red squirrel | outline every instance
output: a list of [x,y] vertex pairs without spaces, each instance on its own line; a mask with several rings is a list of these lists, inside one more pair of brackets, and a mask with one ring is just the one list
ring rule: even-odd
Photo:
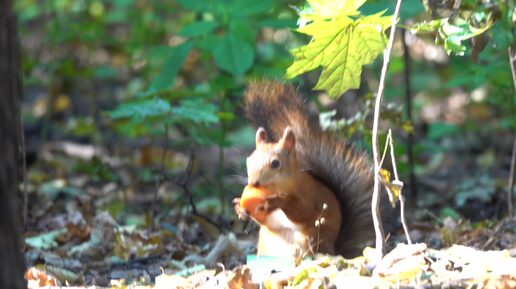
[[251,82],[246,93],[246,109],[249,120],[258,128],[256,134],[256,149],[247,159],[248,186],[252,188],[264,188],[268,193],[256,211],[247,211],[240,204],[240,198],[234,199],[235,209],[241,219],[251,216],[260,226],[259,238],[257,248],[257,255],[288,256],[318,253],[339,254],[349,258],[360,254],[365,242],[374,236],[374,231],[370,208],[373,179],[372,167],[365,154],[357,151],[349,144],[323,131],[320,127],[316,113],[311,112],[306,103],[291,85],[287,85],[274,81]]

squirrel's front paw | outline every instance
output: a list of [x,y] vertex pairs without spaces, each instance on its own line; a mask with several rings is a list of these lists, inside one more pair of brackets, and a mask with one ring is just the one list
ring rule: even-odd
[[240,202],[240,198],[234,198],[233,201],[234,208],[235,212],[238,216],[239,219],[243,220],[247,220],[248,216],[248,214],[245,209],[241,207]]
[[263,202],[256,208],[257,211],[261,211],[270,212],[275,210],[281,207],[281,204],[282,198],[277,195],[270,195],[272,196],[267,196]]

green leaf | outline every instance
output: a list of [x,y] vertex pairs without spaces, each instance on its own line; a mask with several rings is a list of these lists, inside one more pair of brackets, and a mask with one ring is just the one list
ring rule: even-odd
[[324,68],[315,89],[326,90],[330,95],[335,97],[350,89],[359,87],[361,74],[363,65],[372,63],[385,47],[385,39],[384,32],[391,24],[391,16],[382,16],[385,11],[373,15],[362,17],[355,20],[346,16],[339,17],[331,20],[319,19],[297,30],[300,32],[312,36],[311,42],[304,46],[291,50],[296,61],[287,69],[286,77],[291,78],[320,66]]
[[274,2],[271,0],[262,0],[258,1],[254,0],[234,0],[230,2],[231,8],[234,15],[239,17],[246,16],[262,14],[266,12],[273,7]]
[[208,124],[214,124],[219,122],[219,118],[218,118],[216,113],[218,109],[212,104],[208,104],[204,103],[201,99],[188,99],[182,101],[179,106],[172,108],[172,118],[175,120],[179,120],[181,121],[188,120],[193,122],[207,125]]
[[434,20],[427,22],[426,21],[414,24],[411,28],[411,33],[423,33],[438,32],[435,40],[436,44],[442,44],[448,55],[452,54],[462,56],[465,54],[466,46],[461,42],[479,35],[491,28],[495,24],[489,20],[485,26],[480,28],[470,25],[468,21],[457,16],[454,20],[454,23],[450,23],[448,18],[443,18]]
[[429,129],[428,137],[435,140],[448,136],[451,136],[455,134],[459,131],[459,129],[456,125],[442,122],[434,122],[430,124]]
[[215,30],[219,25],[220,24],[214,21],[197,21],[182,28],[179,34],[183,36],[188,36],[192,37],[206,35]]
[[256,33],[255,28],[251,27],[251,26],[249,22],[250,21],[238,19],[240,20],[234,20],[229,23],[228,28],[228,34],[230,34],[241,40],[243,40],[249,43],[254,43],[256,38]]
[[[308,269],[303,269],[295,276],[294,277],[292,281],[292,285],[298,285],[303,281],[308,279],[310,275]],[[347,0],[346,2],[348,2]]]
[[150,117],[154,117],[159,116],[170,113],[172,109],[170,103],[160,98],[155,98],[142,101],[132,102],[128,103],[124,103],[120,105],[114,110],[109,113],[109,115],[112,119],[116,119],[129,118],[140,120]]
[[213,1],[197,0],[177,0],[178,3],[185,8],[193,11],[200,12],[210,12],[213,8],[214,4]]
[[252,46],[246,42],[238,38],[232,34],[227,34],[217,42],[213,48],[213,53],[216,65],[221,69],[235,75],[241,75],[251,68],[254,58],[254,51]]
[[455,221],[459,221],[461,218],[460,214],[457,211],[450,207],[443,207],[439,212],[439,217],[442,219],[449,217],[453,219]]
[[94,75],[94,77],[102,79],[109,78],[113,78],[117,76],[117,70],[110,66],[105,65],[95,68],[93,73]]
[[164,67],[151,84],[149,90],[146,94],[149,94],[171,88],[175,82],[175,78],[192,47],[192,42],[186,42],[182,44],[172,48],[170,48],[170,53],[168,57],[165,61]]
[[293,19],[283,18],[285,19],[267,19],[259,22],[258,25],[262,27],[269,27],[277,29],[279,29],[292,28],[290,29],[296,28],[296,21],[297,20]]

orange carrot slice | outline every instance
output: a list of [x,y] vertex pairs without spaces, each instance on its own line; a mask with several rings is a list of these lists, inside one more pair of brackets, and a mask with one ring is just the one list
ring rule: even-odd
[[254,187],[248,184],[244,189],[243,193],[240,200],[240,206],[245,209],[247,213],[257,221],[262,222],[264,221],[268,213],[262,210],[258,210],[259,206],[263,205],[266,197],[272,193],[271,191],[266,189],[262,187]]

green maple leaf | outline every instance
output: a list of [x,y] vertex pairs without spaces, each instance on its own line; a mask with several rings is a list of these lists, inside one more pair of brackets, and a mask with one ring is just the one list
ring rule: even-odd
[[312,36],[312,40],[307,45],[290,50],[296,60],[287,70],[286,78],[291,78],[321,66],[323,70],[315,89],[326,90],[330,96],[337,96],[352,88],[358,88],[360,84],[360,77],[363,65],[372,63],[383,50],[386,44],[385,29],[391,26],[391,16],[382,16],[385,11],[369,16],[350,17],[347,15],[356,15],[358,7],[354,6],[355,10],[346,8],[340,10],[340,14],[329,19],[315,14],[304,17],[312,21],[307,25],[298,29],[300,33]]

